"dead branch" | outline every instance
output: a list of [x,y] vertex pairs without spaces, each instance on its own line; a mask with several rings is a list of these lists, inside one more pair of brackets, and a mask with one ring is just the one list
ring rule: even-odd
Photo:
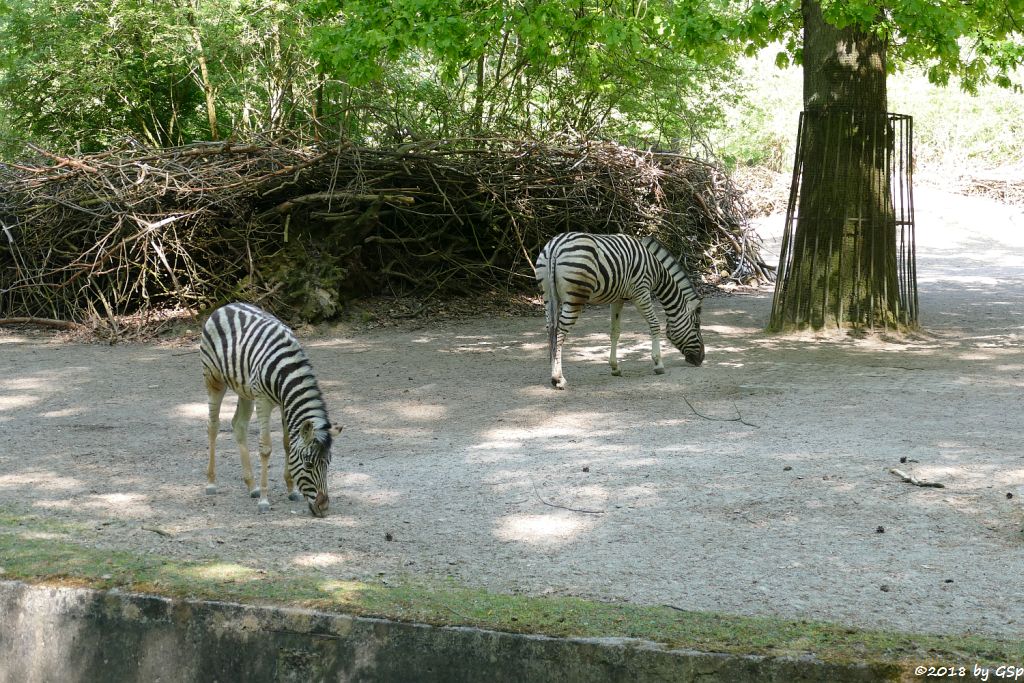
[[44,318],[32,317],[12,317],[10,318],[0,318],[0,326],[9,325],[32,325],[45,327],[53,329],[68,330],[77,330],[84,327],[78,323],[68,321]]
[[897,468],[892,468],[888,471],[898,477],[904,482],[909,483],[915,486],[924,487],[941,488],[945,488],[945,485],[939,482],[935,482],[922,480]]
[[737,417],[731,418],[719,418],[706,415],[699,412],[695,408],[687,398],[683,396],[684,401],[695,415],[709,421],[738,422],[747,426],[758,428],[758,425],[750,423],[744,420],[736,404],[734,402],[734,409],[737,413]]
[[539,493],[535,483],[531,481],[533,487],[533,491],[537,499],[543,504],[547,506],[559,509],[586,514],[605,514],[606,510],[595,510],[576,508],[565,506],[547,501]]

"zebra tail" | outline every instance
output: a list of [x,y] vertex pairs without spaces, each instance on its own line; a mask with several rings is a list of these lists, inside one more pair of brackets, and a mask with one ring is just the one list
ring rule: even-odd
[[548,296],[545,297],[545,305],[547,308],[548,319],[550,322],[548,331],[549,341],[549,362],[554,363],[559,321],[560,302],[557,287],[557,280],[555,274],[556,260],[554,252],[549,259],[546,288]]

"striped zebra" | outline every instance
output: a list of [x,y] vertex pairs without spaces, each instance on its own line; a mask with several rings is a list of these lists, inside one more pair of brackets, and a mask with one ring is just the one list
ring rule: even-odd
[[[290,500],[297,501],[301,497],[292,488],[296,484],[314,516],[324,516],[329,506],[325,475],[330,462],[332,439],[342,430],[331,426],[323,399],[308,358],[291,330],[277,318],[255,306],[243,303],[231,303],[215,310],[204,325],[200,348],[204,377],[209,399],[209,454],[207,494],[216,494],[215,450],[221,404],[228,387],[238,394],[237,407],[232,422],[234,436],[240,451],[244,481],[253,497],[259,497],[258,512],[269,512],[268,487],[268,468],[271,451],[270,416],[274,406],[280,406],[286,462],[284,477]],[[255,488],[246,434],[255,404],[259,427],[259,452],[262,466],[260,486]]]
[[664,373],[659,340],[660,324],[655,312],[654,299],[660,301],[667,315],[666,336],[681,352],[688,363],[698,367],[703,362],[705,354],[700,328],[701,299],[681,264],[662,244],[652,237],[638,238],[622,234],[604,235],[571,232],[557,235],[546,244],[536,261],[536,275],[544,295],[551,367],[551,384],[558,389],[565,389],[566,381],[562,373],[562,348],[569,329],[576,321],[586,303],[611,303],[611,348],[609,361],[614,376],[621,374],[616,356],[621,312],[625,301],[631,299],[648,321],[652,339],[652,356],[655,374]]

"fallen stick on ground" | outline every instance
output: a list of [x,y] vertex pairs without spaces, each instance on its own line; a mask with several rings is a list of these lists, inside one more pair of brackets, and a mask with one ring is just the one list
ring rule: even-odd
[[10,318],[0,318],[0,325],[14,325],[23,324],[34,325],[65,330],[75,330],[83,327],[78,323],[68,321],[45,318],[31,317],[12,317]]
[[901,470],[896,468],[892,468],[888,471],[900,478],[905,482],[917,486],[922,487],[945,488],[944,484],[937,482],[933,482],[919,479],[914,476],[904,472]]

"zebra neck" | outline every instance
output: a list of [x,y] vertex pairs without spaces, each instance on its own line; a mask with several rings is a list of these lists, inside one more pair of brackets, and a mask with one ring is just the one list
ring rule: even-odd
[[671,262],[667,264],[658,258],[658,270],[660,271],[656,280],[655,293],[664,308],[669,312],[673,313],[691,306],[700,300],[692,283],[680,264],[673,258]]
[[652,279],[654,286],[654,293],[667,311],[676,312],[686,307],[691,306],[700,299],[684,268],[672,253],[654,237],[646,237],[641,240],[644,247],[653,257],[653,261],[649,267],[654,271]]
[[326,408],[322,395],[315,378],[311,372],[300,376],[294,376],[282,387],[280,402],[283,419],[288,426],[292,436],[297,435],[302,425],[311,418],[318,429],[329,424]]

